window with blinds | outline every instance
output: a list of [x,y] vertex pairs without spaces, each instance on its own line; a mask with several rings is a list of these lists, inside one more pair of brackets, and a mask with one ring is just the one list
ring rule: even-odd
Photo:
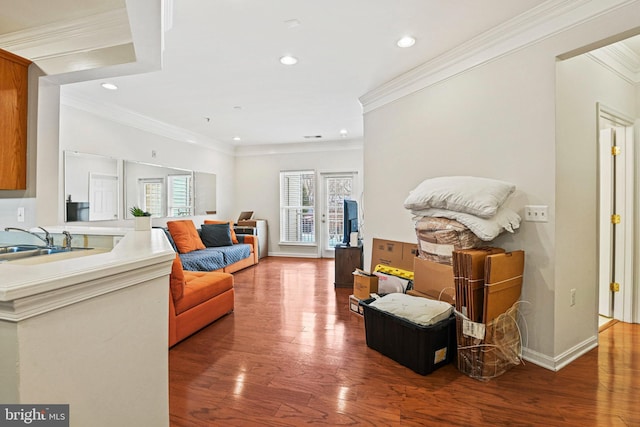
[[171,217],[188,216],[192,215],[192,193],[192,176],[190,175],[168,175],[168,216]]
[[316,197],[315,184],[315,171],[284,171],[280,173],[280,241],[283,243],[316,243],[315,228],[315,201]]
[[163,198],[163,180],[161,179],[151,178],[153,179],[139,179],[139,184],[141,199],[141,208],[145,211],[149,212],[154,217],[163,217],[163,206],[162,202]]

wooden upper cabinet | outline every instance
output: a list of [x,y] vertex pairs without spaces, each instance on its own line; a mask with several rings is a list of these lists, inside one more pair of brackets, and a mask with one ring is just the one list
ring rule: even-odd
[[27,141],[28,67],[31,62],[25,59],[0,49],[0,190],[26,190],[27,164]]

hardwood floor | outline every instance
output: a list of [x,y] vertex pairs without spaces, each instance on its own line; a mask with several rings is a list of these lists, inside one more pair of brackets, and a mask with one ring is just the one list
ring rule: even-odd
[[640,426],[640,325],[618,323],[600,333],[600,346],[556,373],[528,363],[515,367],[500,377],[487,382],[480,382],[461,374],[452,363],[423,377],[366,346],[363,319],[347,309],[349,289],[333,289],[333,260],[276,258],[268,257],[255,266],[234,274],[236,295],[235,311],[170,349],[170,417],[172,426],[296,426],[305,424],[395,426]]

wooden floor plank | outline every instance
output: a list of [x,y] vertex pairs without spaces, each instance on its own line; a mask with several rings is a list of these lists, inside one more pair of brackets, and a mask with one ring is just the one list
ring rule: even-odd
[[601,332],[598,347],[558,372],[552,372],[529,363],[515,367],[500,377],[484,382],[466,377],[452,363],[423,377],[366,346],[363,318],[348,310],[349,289],[333,287],[333,260],[267,257],[255,266],[235,273],[236,308],[234,313],[226,316],[172,348],[169,353],[170,373],[170,420],[173,427],[204,426],[295,426],[307,424],[385,426],[640,426],[640,326],[618,322]]

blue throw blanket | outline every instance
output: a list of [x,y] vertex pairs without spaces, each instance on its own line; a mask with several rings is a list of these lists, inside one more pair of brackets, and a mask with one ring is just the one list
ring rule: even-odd
[[229,265],[247,258],[251,255],[251,246],[248,244],[235,244],[231,246],[214,247],[198,250],[183,254],[179,254],[184,270],[195,271],[208,271],[217,270]]

